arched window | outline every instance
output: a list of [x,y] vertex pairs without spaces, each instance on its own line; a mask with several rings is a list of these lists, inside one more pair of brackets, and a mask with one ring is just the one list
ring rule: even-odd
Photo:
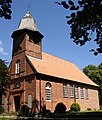
[[17,60],[16,63],[16,74],[19,74],[20,72],[20,60]]
[[31,108],[32,108],[32,94],[29,94],[28,97],[28,107]]
[[46,100],[51,100],[51,84],[50,83],[46,83],[46,89],[45,87],[46,93]]

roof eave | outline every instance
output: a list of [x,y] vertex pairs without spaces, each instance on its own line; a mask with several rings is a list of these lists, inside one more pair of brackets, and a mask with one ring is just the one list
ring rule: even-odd
[[32,33],[32,35],[38,39],[39,42],[44,36],[38,31],[36,31],[29,29],[25,28],[23,29],[19,29],[13,32],[11,36],[13,39],[17,36],[20,35],[20,34],[26,32],[24,33],[28,32],[26,33]]

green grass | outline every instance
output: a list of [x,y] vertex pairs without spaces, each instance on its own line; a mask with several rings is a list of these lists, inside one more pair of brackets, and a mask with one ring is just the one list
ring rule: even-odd
[[[56,119],[61,118],[59,119],[63,118],[61,119],[65,118],[68,118],[74,120],[76,119],[77,120],[77,119],[80,120],[81,118],[85,120],[89,119],[88,120],[90,119],[91,120],[91,119],[96,120],[97,120],[97,118],[100,120],[102,119],[102,110],[100,111],[89,111],[75,112],[67,112],[62,114],[54,113],[50,113],[44,114],[44,116],[41,115],[40,118],[44,117],[45,118],[49,118],[54,119],[58,118]],[[0,117],[3,116],[4,116],[3,120],[13,120],[18,117],[17,116],[16,114],[18,113],[15,113],[14,115],[14,112],[12,117],[12,114],[3,114],[5,115],[1,114],[0,113]],[[33,119],[31,120],[36,119],[37,120],[39,117],[38,118],[34,117],[36,118],[32,117],[34,118],[30,117],[30,119]],[[5,117],[8,116],[9,116],[8,119]],[[1,118],[0,120],[2,120]]]
[[62,114],[54,113],[45,114],[45,117],[52,118],[97,118],[95,117],[100,118],[102,118],[102,111],[87,111],[83,112],[67,112]]

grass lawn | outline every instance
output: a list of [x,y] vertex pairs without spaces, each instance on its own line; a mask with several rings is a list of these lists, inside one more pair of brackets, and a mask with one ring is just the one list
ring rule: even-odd
[[[39,120],[43,119],[48,120],[48,119],[53,120],[53,119],[57,119],[61,120],[59,119],[64,120],[64,119],[71,120],[102,120],[102,111],[87,111],[85,112],[67,112],[63,114],[54,113],[44,114],[42,117],[42,115],[39,117],[29,117],[31,116],[27,117],[26,117],[27,120],[30,119],[30,120],[34,120],[41,119]],[[2,117],[2,114],[0,114],[0,120],[3,120],[1,119],[6,120],[16,120],[17,118],[21,120],[23,119],[24,120],[25,119],[25,117],[19,117],[19,118],[15,115],[16,116],[8,115],[7,113],[7,117],[5,113],[5,116],[4,114],[2,119],[1,115]]]
[[86,112],[67,112],[64,114],[52,113],[47,115],[46,117],[51,118],[55,118],[53,119],[57,118],[61,118],[59,119],[64,118],[65,118],[73,120],[83,120],[81,119],[86,120],[90,120],[88,119],[92,120],[90,119],[95,120],[102,120],[102,111],[88,111]]

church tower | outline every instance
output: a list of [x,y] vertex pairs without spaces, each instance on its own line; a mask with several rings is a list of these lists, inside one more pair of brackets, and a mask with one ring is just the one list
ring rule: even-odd
[[[27,56],[30,56],[37,59],[42,59],[42,41],[43,35],[39,32],[37,28],[36,23],[29,11],[27,11],[27,12],[21,20],[20,22],[17,30],[13,32],[12,36],[11,36],[13,39],[13,45],[12,56],[12,60],[10,64],[9,70],[10,80],[10,89],[9,100],[12,104],[9,105],[9,111],[17,111],[19,110],[21,105],[26,104],[29,106],[29,102],[27,102],[28,98],[29,98],[31,102],[31,97],[34,99],[36,95],[36,77],[32,67],[31,66],[30,62],[28,61]],[[32,91],[32,95],[31,93]]]
[[42,57],[42,41],[43,35],[39,32],[37,28],[36,23],[29,11],[27,11],[27,12],[21,20],[20,22],[17,30],[13,32],[12,36],[11,36],[13,39],[13,46],[12,57],[16,55],[22,53],[20,52],[25,52],[27,56],[28,55],[29,55],[35,58],[41,59]]

